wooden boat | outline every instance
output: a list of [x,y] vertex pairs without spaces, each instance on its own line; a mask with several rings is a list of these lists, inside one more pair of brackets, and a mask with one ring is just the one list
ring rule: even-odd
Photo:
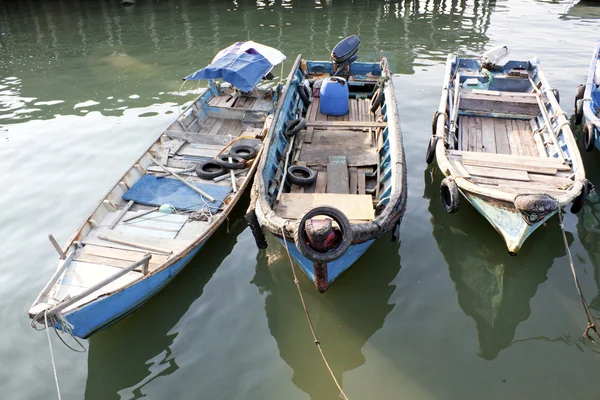
[[[257,167],[263,141],[281,88],[256,88],[250,92],[241,92],[227,83],[217,84],[211,80],[207,89],[160,136],[111,189],[62,249],[54,242],[61,256],[57,270],[28,311],[34,325],[43,325],[66,329],[75,336],[85,338],[134,311],[175,277],[198,252],[214,232],[225,220],[242,195]],[[222,163],[236,164],[223,170]],[[215,165],[217,157],[223,162]]]
[[575,104],[575,124],[579,125],[583,123],[583,146],[586,151],[592,151],[595,147],[600,149],[600,41],[597,41],[591,61],[587,79],[585,85],[581,85],[576,89]]
[[[291,255],[320,292],[324,291],[367,250],[380,235],[395,228],[397,232],[406,204],[406,172],[402,140],[392,77],[385,57],[379,62],[355,62],[359,39],[354,36],[344,40],[334,48],[331,61],[305,61],[298,57],[287,80],[292,83],[282,95],[280,106],[276,112],[266,140],[267,151],[263,152],[251,194],[251,202],[247,217],[260,247],[267,247],[260,227],[265,228],[281,240],[285,240]],[[325,91],[328,80],[339,86],[346,86],[347,91],[342,97],[327,99],[328,107],[347,109],[343,116],[324,115]]]
[[459,192],[482,214],[503,237],[511,254],[516,254],[526,239],[536,228],[566,205],[572,202],[571,212],[577,212],[581,209],[588,190],[583,164],[568,121],[558,102],[558,92],[553,90],[543,74],[538,60],[524,61],[509,61],[502,65],[493,60],[509,50],[502,46],[483,55],[482,60],[448,56],[440,105],[434,117],[432,134],[427,151],[427,163],[431,162],[435,156],[439,167],[446,177],[441,184],[441,198],[444,209],[450,213],[458,211]]

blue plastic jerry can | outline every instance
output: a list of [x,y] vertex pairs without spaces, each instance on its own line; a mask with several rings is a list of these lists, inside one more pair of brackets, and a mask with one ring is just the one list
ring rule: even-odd
[[325,115],[334,116],[341,116],[347,114],[349,111],[348,101],[349,97],[349,92],[348,85],[345,79],[340,77],[327,77],[323,82],[320,91],[320,113]]

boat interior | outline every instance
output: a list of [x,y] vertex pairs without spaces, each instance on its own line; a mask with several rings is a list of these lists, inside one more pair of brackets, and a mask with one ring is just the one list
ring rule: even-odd
[[[340,116],[322,114],[320,86],[324,79],[327,79],[332,71],[331,63],[303,62],[301,68],[312,89],[312,100],[306,112],[306,127],[297,134],[289,158],[289,167],[298,166],[309,167],[316,175],[316,180],[307,186],[287,182],[283,187],[274,210],[278,216],[288,219],[299,219],[307,210],[316,206],[330,205],[339,209],[352,221],[374,220],[378,209],[381,177],[380,162],[380,153],[384,147],[384,139],[387,135],[385,112],[385,106],[378,108],[374,113],[370,110],[372,97],[377,89],[381,74],[378,63],[356,63],[351,66],[360,72],[346,76],[349,93],[348,97],[340,100],[348,102],[348,113]],[[273,196],[277,195],[277,180],[274,180],[269,191]]]
[[[129,267],[148,253],[152,255],[147,266],[141,265],[77,303],[73,307],[126,285],[156,270],[175,257],[212,229],[216,222],[224,218],[223,209],[239,196],[248,183],[249,172],[254,168],[258,157],[245,162],[244,168],[233,170],[211,180],[199,178],[195,172],[196,166],[203,161],[211,160],[233,143],[248,145],[260,150],[265,132],[264,125],[273,109],[273,90],[255,90],[252,94],[237,92],[227,85],[216,86],[212,83],[210,88],[198,97],[127,172],[102,201],[87,221],[76,233],[65,250],[67,258],[59,263],[59,271],[64,269],[64,274],[57,273],[55,285],[47,288],[36,301],[52,306],[83,292],[122,269]],[[186,189],[192,184],[215,199],[211,201],[191,189]],[[166,204],[172,205],[167,212],[160,207]],[[35,314],[36,308],[32,307],[31,313]],[[179,180],[165,168],[176,174]]]
[[460,175],[479,185],[517,194],[536,193],[559,194],[573,185],[571,159],[562,132],[563,126],[558,126],[557,113],[546,93],[540,92],[534,70],[528,62],[510,62],[492,71],[486,76],[482,75],[478,64],[465,66],[459,72],[452,85],[450,104],[456,103],[455,149],[446,150],[448,158]]

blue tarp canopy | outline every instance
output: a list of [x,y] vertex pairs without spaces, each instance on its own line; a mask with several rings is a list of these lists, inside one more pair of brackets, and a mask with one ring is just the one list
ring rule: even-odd
[[244,52],[237,54],[230,52],[215,60],[208,66],[184,78],[186,80],[215,79],[220,78],[224,81],[228,82],[240,90],[246,92],[251,91],[268,72],[272,69],[273,65],[262,54]]

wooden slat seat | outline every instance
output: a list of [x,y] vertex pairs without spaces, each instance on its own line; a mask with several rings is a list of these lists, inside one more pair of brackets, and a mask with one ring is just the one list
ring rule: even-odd
[[373,204],[373,197],[369,195],[322,193],[283,193],[279,203],[275,206],[274,210],[278,216],[288,219],[296,219],[300,218],[309,210],[318,206],[331,206],[336,208],[343,212],[349,220],[372,220],[375,218]]

